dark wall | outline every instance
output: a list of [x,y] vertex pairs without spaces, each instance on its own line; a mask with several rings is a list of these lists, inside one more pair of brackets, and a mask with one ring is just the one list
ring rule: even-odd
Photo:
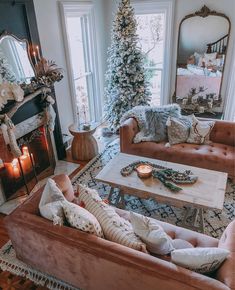
[[0,0],[0,32],[3,32],[5,30],[16,35],[17,37],[21,38],[25,38],[31,43],[39,44],[39,37],[37,27],[35,12],[33,2],[33,0],[18,0],[14,1],[8,0]]
[[[29,44],[40,45],[39,35],[38,32],[35,12],[34,7],[33,0],[18,0],[14,1],[10,0],[0,0],[0,34],[4,31],[6,31],[13,34],[19,38],[26,39],[28,40]],[[17,124],[25,120],[42,111],[42,108],[40,104],[40,97],[38,97],[33,100],[27,103],[14,115],[13,120],[14,123]],[[65,156],[65,154],[58,113],[57,106],[55,103],[54,108],[57,114],[54,134],[57,151],[58,158],[62,160]],[[4,113],[8,111],[14,104],[9,103],[0,113]],[[52,87],[53,95],[54,91]]]

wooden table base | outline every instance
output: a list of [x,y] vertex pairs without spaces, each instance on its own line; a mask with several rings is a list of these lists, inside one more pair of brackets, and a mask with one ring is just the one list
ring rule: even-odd
[[[205,228],[204,227],[204,210],[201,208],[194,208],[188,207],[186,210],[181,226],[188,229],[199,232],[204,233]],[[114,192],[114,188],[112,187],[111,187],[108,198],[109,204],[116,207],[123,209],[125,209],[125,195],[123,191],[119,189],[118,188],[119,191],[117,196],[114,201],[113,203],[112,201]]]

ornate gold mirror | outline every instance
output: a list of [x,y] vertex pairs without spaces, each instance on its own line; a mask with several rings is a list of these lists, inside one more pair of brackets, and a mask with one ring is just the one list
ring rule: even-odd
[[223,109],[222,106],[221,88],[223,79],[223,75],[230,32],[230,20],[226,15],[212,11],[208,7],[204,6],[201,10],[193,14],[187,15],[181,22],[179,31],[177,61],[176,85],[174,101],[180,105],[184,114],[189,114],[193,113],[197,115],[208,116],[221,115]]
[[5,81],[9,82],[20,83],[25,83],[29,84],[31,79],[35,74],[34,68],[31,60],[28,41],[19,39],[15,36],[6,32],[4,32],[0,37],[0,83]]

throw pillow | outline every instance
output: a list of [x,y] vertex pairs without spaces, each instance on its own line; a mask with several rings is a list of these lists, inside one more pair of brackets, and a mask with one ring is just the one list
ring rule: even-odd
[[210,247],[212,248],[197,248],[181,249],[175,250],[171,252],[171,261],[176,264],[178,265],[199,273],[210,273],[218,269],[222,263],[227,257],[229,255],[229,251],[224,249]]
[[[167,126],[167,131],[169,144],[172,145],[186,142],[189,136],[190,130],[191,124],[192,126],[192,120],[191,122],[190,118],[186,117],[179,118],[169,117],[166,124]],[[166,146],[168,146],[167,143]]]
[[49,219],[49,220],[53,221],[53,224],[57,225],[55,224],[63,225],[64,221],[64,217],[63,208],[62,206],[64,201],[66,200],[63,194],[59,188],[57,186],[54,180],[49,178],[44,189],[40,200],[39,207],[40,214],[45,218]]
[[100,225],[94,215],[93,215],[85,209],[73,203],[66,201],[64,202],[63,203],[63,210],[66,218],[69,225],[80,230],[88,233],[93,234],[99,237],[103,237],[103,233]]
[[190,129],[190,134],[188,140],[187,138],[187,143],[198,144],[208,144],[210,143],[209,136],[210,138],[210,134],[214,126],[215,122],[213,121],[199,121],[193,114],[192,119],[192,125]]
[[165,255],[170,253],[174,248],[173,246],[171,237],[166,234],[161,226],[155,220],[139,214],[132,212],[130,212],[130,220],[134,230],[135,234],[140,237],[141,240],[146,244],[147,248],[147,250],[151,253],[159,255]]
[[205,66],[207,67],[213,65],[215,65],[216,64],[217,52],[213,53],[206,53],[204,54]]
[[110,206],[101,199],[96,190],[90,189],[79,184],[78,191],[78,201],[83,204],[86,209],[96,217],[102,228],[105,238],[111,241],[118,243],[136,250],[142,251],[147,253],[146,246],[134,232],[133,228],[130,222],[121,217],[116,213],[114,208]]

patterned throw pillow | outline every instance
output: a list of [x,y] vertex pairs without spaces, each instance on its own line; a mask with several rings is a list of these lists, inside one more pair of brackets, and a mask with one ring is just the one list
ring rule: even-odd
[[210,143],[209,136],[210,138],[210,134],[214,126],[215,122],[213,121],[199,121],[194,115],[192,118],[192,126],[191,126],[189,138],[187,139],[187,143],[198,144],[208,144]]
[[130,220],[136,234],[136,235],[140,237],[142,241],[146,244],[147,248],[147,250],[151,253],[159,255],[166,255],[170,253],[174,248],[173,246],[171,237],[166,234],[161,226],[155,220],[145,216],[132,212],[130,212]]
[[83,204],[86,209],[96,217],[100,224],[102,228],[104,235],[106,239],[131,248],[137,250],[147,253],[146,246],[136,235],[130,222],[121,217],[116,213],[114,208],[110,206],[101,199],[96,190],[90,189],[79,184],[78,189],[78,201]]
[[213,247],[209,248],[192,248],[175,250],[171,252],[171,261],[176,264],[196,272],[201,273],[210,273],[218,269],[224,260],[226,259],[230,252],[227,250],[219,248]]
[[85,209],[75,204],[66,201],[64,202],[63,203],[63,210],[66,218],[69,225],[80,230],[103,238],[103,233],[100,225],[96,218],[89,212]]
[[39,209],[40,213],[43,217],[52,221],[54,225],[63,225],[64,221],[64,215],[63,211],[62,204],[66,199],[61,191],[57,186],[54,180],[49,178],[45,187],[42,194],[39,205]]
[[167,126],[167,131],[169,144],[172,145],[176,144],[185,143],[187,140],[189,136],[190,130],[192,123],[192,119],[191,121],[190,117],[180,117],[182,118],[169,117],[166,124]]

